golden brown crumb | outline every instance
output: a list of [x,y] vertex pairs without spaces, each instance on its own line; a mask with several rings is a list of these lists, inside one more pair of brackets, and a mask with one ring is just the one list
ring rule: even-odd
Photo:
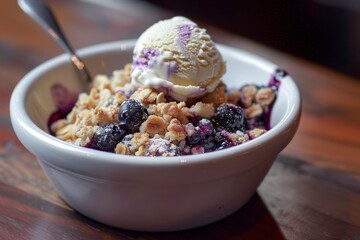
[[245,109],[246,116],[249,118],[253,118],[259,116],[263,113],[263,110],[260,104],[254,104],[249,107]]
[[167,101],[165,97],[165,93],[161,92],[157,95],[156,100],[156,104],[162,103],[166,103]]
[[164,114],[163,116],[162,114],[162,118],[163,118],[165,122],[169,124],[170,122],[173,118],[171,115]]
[[115,70],[112,75],[111,78],[111,88],[113,92],[115,92],[119,89],[117,88],[124,88],[127,84],[131,83],[131,76],[130,78],[131,70],[131,64],[126,64],[123,70]]
[[248,134],[251,140],[252,139],[253,139],[258,137],[267,132],[265,129],[256,128],[254,129],[253,129],[249,131],[248,130]]
[[131,139],[129,148],[130,152],[131,152],[136,155],[137,152],[138,156],[143,152],[144,148],[144,147],[146,143],[149,139],[149,134],[147,133],[142,134],[140,133],[135,133],[132,139]]
[[255,98],[255,101],[261,105],[262,106],[267,106],[271,104],[275,99],[275,93],[273,89],[268,87],[267,88],[263,88],[257,91]]
[[70,123],[75,123],[76,119],[77,112],[77,108],[75,106],[72,110],[67,116],[66,120]]
[[107,76],[105,75],[97,75],[94,79],[92,85],[93,83],[93,88],[100,90],[109,89],[107,90],[111,89],[110,82]]
[[166,114],[171,116],[172,117],[176,118],[180,112],[180,108],[179,110],[178,106],[176,102],[172,102],[168,103],[165,103],[161,106],[160,111],[161,114]]
[[137,151],[135,152],[135,156],[143,156],[145,153],[145,145],[141,145]]
[[244,86],[241,90],[241,101],[244,107],[250,107],[254,100],[255,96],[257,92],[257,87],[253,85],[246,85],[248,86]]
[[147,111],[149,115],[160,115],[161,113],[160,114],[160,109],[159,107],[161,103],[159,104],[152,104],[148,106]]
[[205,118],[209,119],[213,117],[215,113],[215,111],[214,107],[212,103],[207,103],[197,102],[195,105],[191,106],[190,110],[189,111],[194,114],[203,118]]
[[72,133],[74,125],[73,124],[69,124],[62,128],[57,131],[56,132],[56,137],[57,135],[60,139],[64,140],[67,140],[72,139]]
[[167,139],[171,141],[176,141],[180,142],[180,141],[185,139],[187,135],[186,136],[185,126],[181,124],[181,122],[177,119],[172,119],[168,127],[167,126],[167,131],[165,135],[165,139]]
[[149,138],[149,134],[145,133],[143,134],[139,133],[135,133],[134,136],[131,141],[132,144],[136,144],[138,146],[143,145],[147,142]]
[[134,99],[139,101],[140,103],[141,101],[141,97],[140,93],[144,90],[142,88],[138,88],[130,97],[130,99]]
[[140,127],[140,132],[143,133],[147,133],[151,136],[155,135],[156,134],[163,134],[165,131],[168,125],[163,118],[158,116],[150,115],[145,122],[144,121]]
[[226,86],[222,81],[215,89],[213,92],[209,93],[208,93],[200,99],[201,102],[206,103],[213,103],[215,108],[216,107],[217,107],[226,102],[227,102],[227,95],[225,92]]
[[124,77],[126,80],[126,82],[131,82],[131,72],[132,64],[128,63],[130,64],[126,64],[124,68],[124,74],[123,72]]
[[237,90],[232,90],[227,93],[227,102],[235,105],[239,105],[238,104],[241,98],[241,95],[239,91]]
[[243,133],[240,131],[239,131],[235,133],[231,133],[230,132],[229,137],[233,143],[233,144],[238,145],[248,141],[249,140],[247,135]]
[[130,99],[134,99],[137,100],[145,105],[156,103],[155,102],[158,95],[158,93],[154,90],[149,88],[141,89],[143,88],[139,88],[131,95]]
[[141,99],[144,104],[150,104],[155,103],[156,99],[158,95],[158,93],[152,89],[148,88],[146,89],[145,90],[141,92],[141,95],[142,99]]
[[183,107],[179,110],[181,110],[181,112],[178,117],[178,118],[182,124],[187,124],[189,122],[189,118],[192,117],[193,117],[193,113],[191,113],[189,108],[187,107]]
[[115,153],[120,154],[126,155],[130,155],[130,151],[128,147],[124,144],[123,143],[119,143],[116,145],[115,152]]
[[57,132],[68,125],[68,121],[65,119],[61,119],[59,120],[58,120],[53,123],[52,124],[50,127],[51,131],[55,133]]
[[94,110],[94,116],[93,114],[94,121],[98,123],[100,125],[106,125],[117,121],[117,117],[119,110],[119,108],[115,105],[111,105],[108,107],[99,107]]
[[114,97],[113,104],[118,105],[118,106],[122,104],[126,99],[127,101],[127,98],[123,92],[117,91],[114,95]]

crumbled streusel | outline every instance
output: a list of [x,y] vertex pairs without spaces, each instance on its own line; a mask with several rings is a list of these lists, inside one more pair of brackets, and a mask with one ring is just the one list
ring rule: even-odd
[[[92,88],[89,93],[80,94],[77,102],[67,116],[54,122],[51,126],[51,131],[60,139],[78,145],[103,150],[95,146],[102,146],[93,142],[94,136],[98,136],[100,130],[110,125],[115,126],[103,132],[110,135],[100,136],[102,140],[109,138],[114,134],[121,140],[112,144],[109,149],[118,154],[142,156],[173,156],[204,153],[219,150],[244,143],[265,133],[267,124],[264,114],[275,100],[276,92],[273,88],[253,85],[247,85],[238,90],[237,89],[227,90],[225,83],[220,83],[214,91],[200,98],[189,99],[185,102],[177,102],[171,99],[166,93],[150,88],[141,88],[135,89],[130,80],[131,64],[127,64],[123,70],[114,71],[112,76],[99,75],[95,77]],[[132,117],[131,126],[125,124],[128,117]],[[123,112],[119,110],[124,104],[128,104]],[[132,106],[133,102],[138,102],[138,106]],[[141,108],[132,112],[126,111]]]

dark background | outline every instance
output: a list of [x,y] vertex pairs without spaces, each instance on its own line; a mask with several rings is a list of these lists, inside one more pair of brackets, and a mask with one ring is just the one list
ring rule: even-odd
[[202,21],[270,46],[319,63],[359,78],[360,74],[360,0],[262,0],[232,1],[226,0],[212,1],[180,0],[176,1],[170,0],[146,0],[171,10],[180,15],[184,15],[195,21]]

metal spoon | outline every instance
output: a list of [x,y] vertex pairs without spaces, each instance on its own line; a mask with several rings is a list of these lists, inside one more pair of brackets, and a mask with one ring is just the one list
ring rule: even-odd
[[78,71],[81,78],[84,82],[86,84],[91,83],[91,77],[84,63],[77,55],[70,45],[62,31],[54,15],[51,10],[43,0],[18,0],[18,3],[22,10],[26,13],[46,31],[60,46],[64,51],[70,54],[70,58],[72,62]]

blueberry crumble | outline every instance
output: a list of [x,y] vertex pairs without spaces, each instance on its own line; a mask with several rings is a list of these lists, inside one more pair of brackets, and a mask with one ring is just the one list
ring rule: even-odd
[[222,81],[214,91],[197,98],[190,98],[185,101],[177,101],[173,99],[164,92],[150,88],[142,88],[134,87],[130,78],[131,64],[127,64],[123,70],[115,71],[110,78],[103,75],[96,76],[93,83],[93,87],[89,93],[81,93],[75,105],[65,118],[58,119],[50,124],[50,130],[57,138],[76,145],[119,154],[142,156],[174,156],[198,154],[220,150],[242,144],[263,134],[269,130],[269,114],[276,98],[277,90],[279,85],[278,74],[274,74],[270,84],[266,86],[261,86],[250,84],[244,86],[239,89],[227,89]]

